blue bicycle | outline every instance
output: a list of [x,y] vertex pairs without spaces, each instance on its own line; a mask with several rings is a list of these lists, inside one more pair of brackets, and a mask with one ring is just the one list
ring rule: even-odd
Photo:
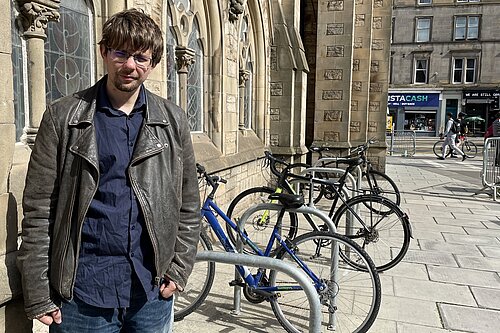
[[[255,255],[270,256],[273,247],[277,246],[276,258],[289,261],[304,272],[311,280],[318,293],[323,309],[323,319],[324,331],[351,332],[367,332],[377,316],[381,299],[381,289],[379,277],[372,260],[360,246],[346,237],[332,232],[315,231],[302,234],[291,240],[280,235],[281,221],[286,211],[293,211],[303,207],[303,200],[301,196],[280,193],[272,194],[274,200],[278,201],[279,216],[265,248],[261,248],[249,239],[244,230],[243,222],[235,223],[215,204],[214,197],[220,183],[227,183],[221,177],[207,174],[204,168],[198,164],[198,171],[201,178],[212,188],[204,202],[202,209],[202,217],[209,225],[227,252],[237,252],[235,246],[227,236],[217,218],[222,218],[239,237],[243,243],[253,249]],[[229,282],[231,286],[240,285],[245,296],[252,303],[270,302],[273,311],[280,324],[289,332],[303,332],[308,330],[309,314],[307,297],[298,283],[283,273],[273,270],[258,269],[252,273],[249,268],[237,265],[240,279]],[[175,295],[175,319],[180,320],[197,309],[204,301],[212,287],[215,271],[215,263],[197,262],[184,292]],[[202,232],[199,249],[212,250],[209,238]]]

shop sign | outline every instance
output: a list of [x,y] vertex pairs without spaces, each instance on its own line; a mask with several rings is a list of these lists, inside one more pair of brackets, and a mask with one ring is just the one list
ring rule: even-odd
[[463,98],[465,99],[469,98],[470,99],[492,99],[496,97],[500,96],[500,91],[492,90],[464,90],[463,93]]
[[389,93],[388,98],[388,106],[408,106],[425,107],[439,107],[439,94],[435,93],[428,93],[430,94],[422,93]]

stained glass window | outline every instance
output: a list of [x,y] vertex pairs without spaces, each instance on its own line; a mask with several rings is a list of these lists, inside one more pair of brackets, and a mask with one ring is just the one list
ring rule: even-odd
[[172,19],[171,15],[170,10],[167,9],[168,28],[167,32],[166,41],[166,49],[167,72],[167,98],[174,103],[178,104],[178,77],[176,64],[175,49],[177,42],[173,27],[172,26]]
[[26,92],[26,88],[24,76],[25,74],[25,64],[23,54],[23,41],[21,37],[21,29],[18,22],[16,19],[18,13],[13,2],[11,5],[11,20],[12,54],[13,76],[13,82],[15,122],[16,141],[20,141],[26,123],[27,103],[25,103]]
[[193,21],[193,27],[190,36],[189,35],[188,47],[195,51],[195,62],[189,66],[187,82],[187,96],[188,100],[187,107],[187,113],[190,130],[194,132],[201,132],[203,129],[202,100],[203,102],[202,93],[203,57],[203,52],[199,36],[200,36],[198,23],[195,18]]
[[73,93],[88,87],[93,83],[93,62],[92,56],[93,52],[92,27],[92,16],[86,1],[82,0],[62,0],[60,7],[60,21],[48,23],[47,32],[48,37],[45,43],[45,60],[46,98],[48,102]]
[[177,8],[179,8],[181,10],[189,11],[191,7],[191,1],[189,0],[174,0],[174,2]]

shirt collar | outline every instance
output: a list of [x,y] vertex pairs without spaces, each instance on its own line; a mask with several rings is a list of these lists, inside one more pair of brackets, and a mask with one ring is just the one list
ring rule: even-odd
[[[97,97],[97,110],[107,110],[114,114],[118,111],[122,112],[121,111],[113,107],[109,99],[106,89],[106,79],[99,87]],[[141,85],[138,97],[133,108],[132,113],[141,111],[145,110],[146,106],[146,96],[145,89],[144,85]]]

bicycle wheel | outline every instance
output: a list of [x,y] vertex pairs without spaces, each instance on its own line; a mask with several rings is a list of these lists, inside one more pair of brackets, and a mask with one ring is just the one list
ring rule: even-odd
[[[369,254],[376,266],[378,271],[384,271],[393,267],[402,260],[409,247],[411,235],[411,227],[407,215],[397,206],[392,202],[383,197],[371,195],[363,195],[352,198],[342,205],[335,213],[332,219],[333,223],[337,226],[337,232],[345,235],[356,242]],[[359,218],[352,213],[355,212]]]
[[465,141],[462,146],[462,151],[466,154],[468,158],[474,158],[477,154],[477,147],[473,142],[469,141]]
[[[263,251],[265,250],[278,217],[279,211],[262,210],[252,214],[246,222],[244,227],[244,231],[252,241]],[[268,198],[271,193],[275,193],[277,190],[267,187],[256,187],[245,190],[233,199],[228,208],[226,215],[233,221],[237,223],[245,211],[251,206],[261,203],[268,203],[272,202]],[[291,239],[294,239],[297,229],[297,216],[293,213],[287,213],[282,220],[281,234]],[[226,224],[227,234],[231,241],[236,245],[236,232]],[[248,245],[244,245],[243,252],[252,254],[256,253]],[[276,250],[272,250],[271,257],[275,254]]]
[[[215,272],[215,263],[206,261],[197,261],[194,266],[191,274],[183,292],[176,292],[174,295],[174,321],[179,321],[194,311],[203,303],[211,289],[214,280]],[[198,251],[212,251],[212,246],[207,235],[202,230],[198,245]]]
[[[368,255],[356,244],[344,236],[328,232],[314,231],[297,237],[292,243],[290,247],[296,255],[317,277],[321,283],[317,284],[318,297],[322,306],[322,332],[329,332],[333,330],[337,332],[367,332],[373,323],[378,313],[381,300],[381,289],[379,277],[375,267]],[[308,332],[310,314],[308,300],[303,290],[289,290],[288,286],[298,285],[295,281],[282,272],[271,270],[270,275],[270,286],[283,287],[270,301],[273,311],[277,319],[287,332]],[[350,263],[345,261],[344,256],[335,255],[335,249],[340,249],[344,253],[348,253],[351,260],[367,268],[363,270],[355,270]],[[289,253],[282,248],[276,257],[299,267]],[[333,265],[337,257],[337,265]]]
[[371,169],[368,171],[363,173],[363,175],[361,187],[362,193],[366,194],[370,193],[384,197],[388,199],[394,203],[399,206],[401,202],[401,197],[400,192],[397,186],[391,178],[384,173],[376,170]]
[[438,141],[434,144],[433,149],[434,154],[438,157],[442,157],[442,147],[443,141],[441,140],[439,141]]

